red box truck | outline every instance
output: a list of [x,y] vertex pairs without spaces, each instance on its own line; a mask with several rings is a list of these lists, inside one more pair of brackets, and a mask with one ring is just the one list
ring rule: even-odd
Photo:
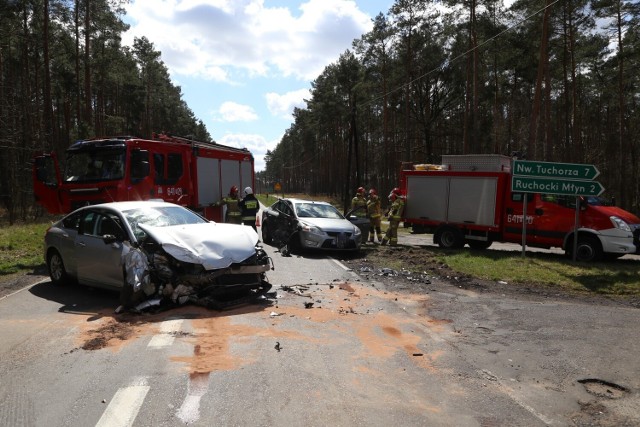
[[[583,261],[596,261],[602,259],[613,259],[623,255],[636,253],[640,247],[638,240],[640,233],[640,218],[629,212],[608,204],[600,197],[515,192],[511,190],[512,174],[512,158],[500,155],[442,155],[442,165],[419,165],[407,164],[401,169],[400,182],[401,188],[406,196],[406,205],[403,217],[404,224],[413,227],[414,232],[429,232],[434,234],[434,243],[444,248],[461,248],[466,244],[475,249],[487,248],[494,242],[523,243],[523,222],[526,245],[544,248],[561,247],[569,256],[573,256],[576,217],[579,217],[576,259]],[[576,216],[576,203],[580,205]]]

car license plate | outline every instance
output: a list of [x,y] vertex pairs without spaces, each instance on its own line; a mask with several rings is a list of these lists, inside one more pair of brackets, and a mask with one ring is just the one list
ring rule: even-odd
[[344,249],[347,245],[347,243],[348,239],[346,234],[344,233],[340,233],[336,236],[335,243],[338,249]]

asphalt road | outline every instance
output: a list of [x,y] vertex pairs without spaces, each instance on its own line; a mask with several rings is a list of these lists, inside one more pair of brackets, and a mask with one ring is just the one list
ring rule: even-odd
[[466,289],[433,279],[427,291],[387,289],[372,276],[361,277],[347,265],[322,255],[284,257],[268,246],[276,269],[267,275],[275,290],[274,298],[230,311],[216,312],[189,306],[153,315],[114,316],[118,295],[80,287],[55,288],[47,281],[0,299],[0,425],[7,426],[284,426],[538,426],[640,426],[640,342],[640,310],[613,306],[507,296]]

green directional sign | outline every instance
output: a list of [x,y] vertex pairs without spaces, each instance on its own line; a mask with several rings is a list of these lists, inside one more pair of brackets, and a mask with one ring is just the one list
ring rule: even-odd
[[523,176],[554,178],[559,178],[577,180],[594,180],[600,173],[594,165],[586,164],[560,163],[519,160],[514,160],[512,175]]
[[571,180],[540,177],[534,177],[512,176],[512,192],[541,193],[563,195],[588,196],[598,196],[604,192],[604,188],[598,181],[582,180]]

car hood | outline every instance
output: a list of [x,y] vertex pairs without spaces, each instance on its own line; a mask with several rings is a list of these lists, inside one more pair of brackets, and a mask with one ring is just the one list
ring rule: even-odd
[[305,218],[301,222],[317,227],[321,229],[326,232],[328,231],[343,232],[354,232],[354,226],[348,220],[344,219],[317,218]]
[[213,222],[209,223],[181,225],[163,227],[156,227],[145,225],[138,225],[162,246],[165,251],[179,261],[202,265],[207,270],[211,270],[229,267],[232,264],[244,261],[256,253],[255,247],[259,239],[257,234],[253,227]]

